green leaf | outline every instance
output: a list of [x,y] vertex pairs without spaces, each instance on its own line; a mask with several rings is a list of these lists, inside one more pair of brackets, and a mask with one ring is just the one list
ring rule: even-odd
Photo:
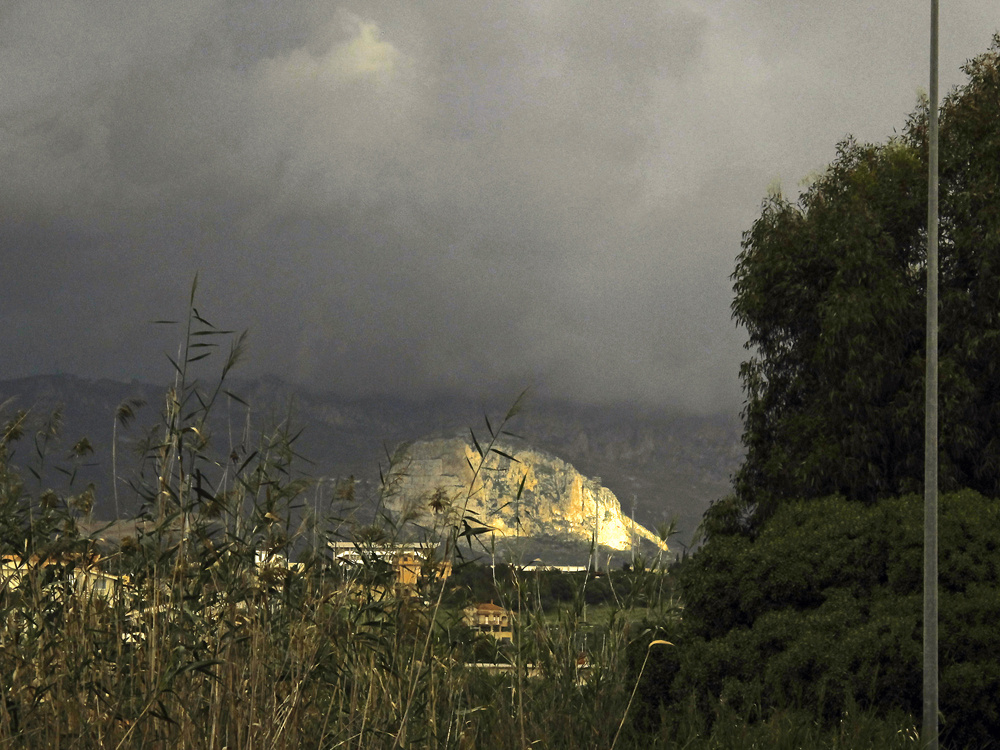
[[504,422],[508,421],[517,415],[523,407],[529,391],[530,390],[526,388],[519,394],[509,409],[504,418]]
[[250,405],[243,399],[234,393],[228,390],[223,389],[223,393],[240,404],[248,408]]
[[493,446],[490,451],[508,459],[513,462],[520,463],[520,461],[513,456]]
[[174,360],[170,355],[165,354],[168,360],[174,368],[179,375],[183,375],[183,371]]
[[527,473],[525,473],[522,478],[519,484],[518,489],[515,500],[520,500],[524,489],[527,477]]

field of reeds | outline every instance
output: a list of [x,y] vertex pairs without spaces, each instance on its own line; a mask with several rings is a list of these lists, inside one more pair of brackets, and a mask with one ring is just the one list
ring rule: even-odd
[[[351,482],[317,484],[300,473],[293,426],[281,421],[259,435],[237,428],[220,430],[210,417],[220,404],[249,409],[227,386],[227,377],[240,358],[244,337],[216,329],[195,310],[192,304],[160,421],[144,434],[133,468],[115,455],[112,491],[138,493],[144,512],[121,533],[87,524],[97,488],[74,486],[74,467],[89,459],[85,440],[68,449],[59,442],[58,416],[6,410],[0,440],[0,690],[0,747],[35,748],[603,748],[882,748],[918,746],[912,720],[903,714],[890,721],[865,711],[846,712],[832,726],[790,709],[762,716],[719,702],[652,700],[665,669],[664,654],[683,648],[682,609],[665,559],[641,561],[600,581],[589,574],[568,579],[568,594],[554,603],[539,594],[540,578],[511,565],[498,572],[469,561],[489,546],[487,525],[458,507],[433,528],[414,528],[412,520],[383,513],[363,524],[351,520],[359,499]],[[501,645],[464,623],[461,609],[473,594],[462,583],[478,576],[513,619],[512,638]],[[411,583],[401,584],[398,565],[384,552],[413,539],[431,542]],[[481,428],[476,445],[484,460],[519,409],[517,401],[508,413]],[[63,489],[43,485],[44,463],[60,461],[67,480]],[[136,404],[123,403],[115,416],[117,427],[129,428]],[[598,617],[586,588],[600,585],[607,589]],[[202,380],[208,353],[224,360],[213,378]],[[392,493],[392,470],[385,471],[382,493]]]

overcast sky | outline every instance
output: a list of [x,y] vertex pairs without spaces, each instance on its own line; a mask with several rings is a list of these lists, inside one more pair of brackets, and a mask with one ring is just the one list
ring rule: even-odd
[[[171,373],[163,355],[177,338],[149,321],[181,315],[196,271],[199,310],[219,326],[250,329],[251,344],[243,374],[271,373],[314,388],[355,394],[387,392],[414,395],[451,389],[504,395],[530,385],[541,393],[575,399],[669,405],[695,411],[738,410],[742,335],[730,320],[731,275],[740,240],[770,187],[795,195],[803,179],[824,168],[844,135],[880,142],[902,126],[928,81],[929,3],[732,0],[689,2],[454,0],[372,2],[165,0],[6,0],[0,4],[0,377],[59,372],[164,382]],[[941,91],[964,80],[958,66],[987,49],[999,22],[995,0],[958,0],[945,4],[941,21]]]

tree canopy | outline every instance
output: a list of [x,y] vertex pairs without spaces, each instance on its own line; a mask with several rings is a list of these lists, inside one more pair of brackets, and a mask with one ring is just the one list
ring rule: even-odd
[[[735,498],[710,512],[708,527],[755,528],[784,500],[838,495],[867,502],[920,490],[922,484],[928,111],[925,103],[911,115],[901,133],[880,144],[861,144],[850,138],[839,144],[835,161],[796,201],[772,194],[764,201],[760,216],[745,234],[735,270],[733,316],[747,330],[749,356],[740,369],[746,396],[744,419],[745,460],[735,479]],[[943,490],[970,487],[990,497],[1000,494],[1000,127],[1000,38],[997,34],[989,51],[963,66],[969,80],[944,99],[940,116],[940,480]]]
[[[845,139],[828,169],[795,201],[772,193],[744,238],[734,274],[733,317],[747,329],[749,358],[743,363],[745,459],[735,478],[734,495],[711,506],[704,520],[707,542],[677,569],[685,610],[673,650],[649,658],[660,689],[648,693],[643,716],[669,716],[662,706],[696,705],[703,713],[731,711],[762,723],[788,713],[830,727],[851,713],[870,712],[902,727],[921,711],[921,565],[927,225],[926,220],[928,107],[920,106],[899,134],[878,145]],[[1000,669],[996,667],[1000,535],[1000,40],[997,34],[989,51],[966,64],[967,83],[947,96],[940,114],[940,324],[939,339],[941,520],[939,533],[942,738],[948,747],[986,747],[1000,732]]]
[[[918,716],[921,708],[922,497],[912,494],[867,506],[838,497],[782,502],[754,540],[738,534],[715,537],[688,561],[679,573],[684,598],[684,632],[677,635],[678,653],[664,653],[659,700],[680,705],[692,696],[707,706],[723,703],[739,714],[766,717],[780,710],[803,710],[820,723],[835,724],[849,712],[872,711],[885,717]],[[940,543],[942,728],[944,747],[992,747],[1000,732],[1000,634],[995,626],[1000,613],[998,547],[1000,543],[1000,502],[967,490],[942,496]]]

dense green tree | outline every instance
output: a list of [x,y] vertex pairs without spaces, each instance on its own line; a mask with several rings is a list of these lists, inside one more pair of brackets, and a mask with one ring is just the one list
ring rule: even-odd
[[[911,116],[902,132],[882,144],[840,143],[835,161],[795,202],[774,193],[764,202],[761,215],[744,236],[734,275],[733,317],[747,329],[749,358],[740,369],[747,400],[744,415],[746,458],[735,479],[735,497],[714,507],[707,520],[708,532],[757,528],[782,500],[840,495],[865,502],[920,489],[922,481],[923,396],[926,229],[926,110],[924,106]],[[941,109],[941,486],[946,489],[970,487],[993,497],[1000,492],[1000,184],[1000,34],[988,52],[965,65],[968,82],[948,96]]]
[[[684,632],[671,636],[678,645],[676,652],[656,654],[653,667],[660,670],[659,699],[680,707],[693,698],[709,716],[720,701],[752,721],[782,710],[802,711],[820,723],[833,724],[855,708],[888,717],[905,714],[919,716],[921,706],[922,497],[913,494],[867,506],[838,497],[783,502],[755,538],[737,534],[715,537],[682,566],[679,574],[685,605]],[[1000,616],[1000,501],[967,490],[942,496],[940,529],[942,726],[946,747],[985,747],[1000,734],[1000,633],[995,626]]]
[[[679,572],[685,611],[676,654],[656,656],[662,687],[646,718],[661,705],[696,705],[700,716],[711,716],[721,705],[752,722],[790,710],[829,726],[855,708],[885,717],[920,714],[922,507],[925,331],[927,108],[920,107],[900,133],[882,144],[840,143],[835,161],[796,201],[772,193],[744,238],[734,275],[733,317],[747,329],[749,356],[743,366],[745,460],[735,478],[733,496],[714,505],[705,518],[706,543]],[[943,729],[947,747],[986,747],[1000,734],[1000,674],[995,623],[1000,616],[1000,232],[1000,39],[998,34],[988,52],[966,64],[967,83],[950,94],[941,108],[940,426],[941,432],[940,620]]]

